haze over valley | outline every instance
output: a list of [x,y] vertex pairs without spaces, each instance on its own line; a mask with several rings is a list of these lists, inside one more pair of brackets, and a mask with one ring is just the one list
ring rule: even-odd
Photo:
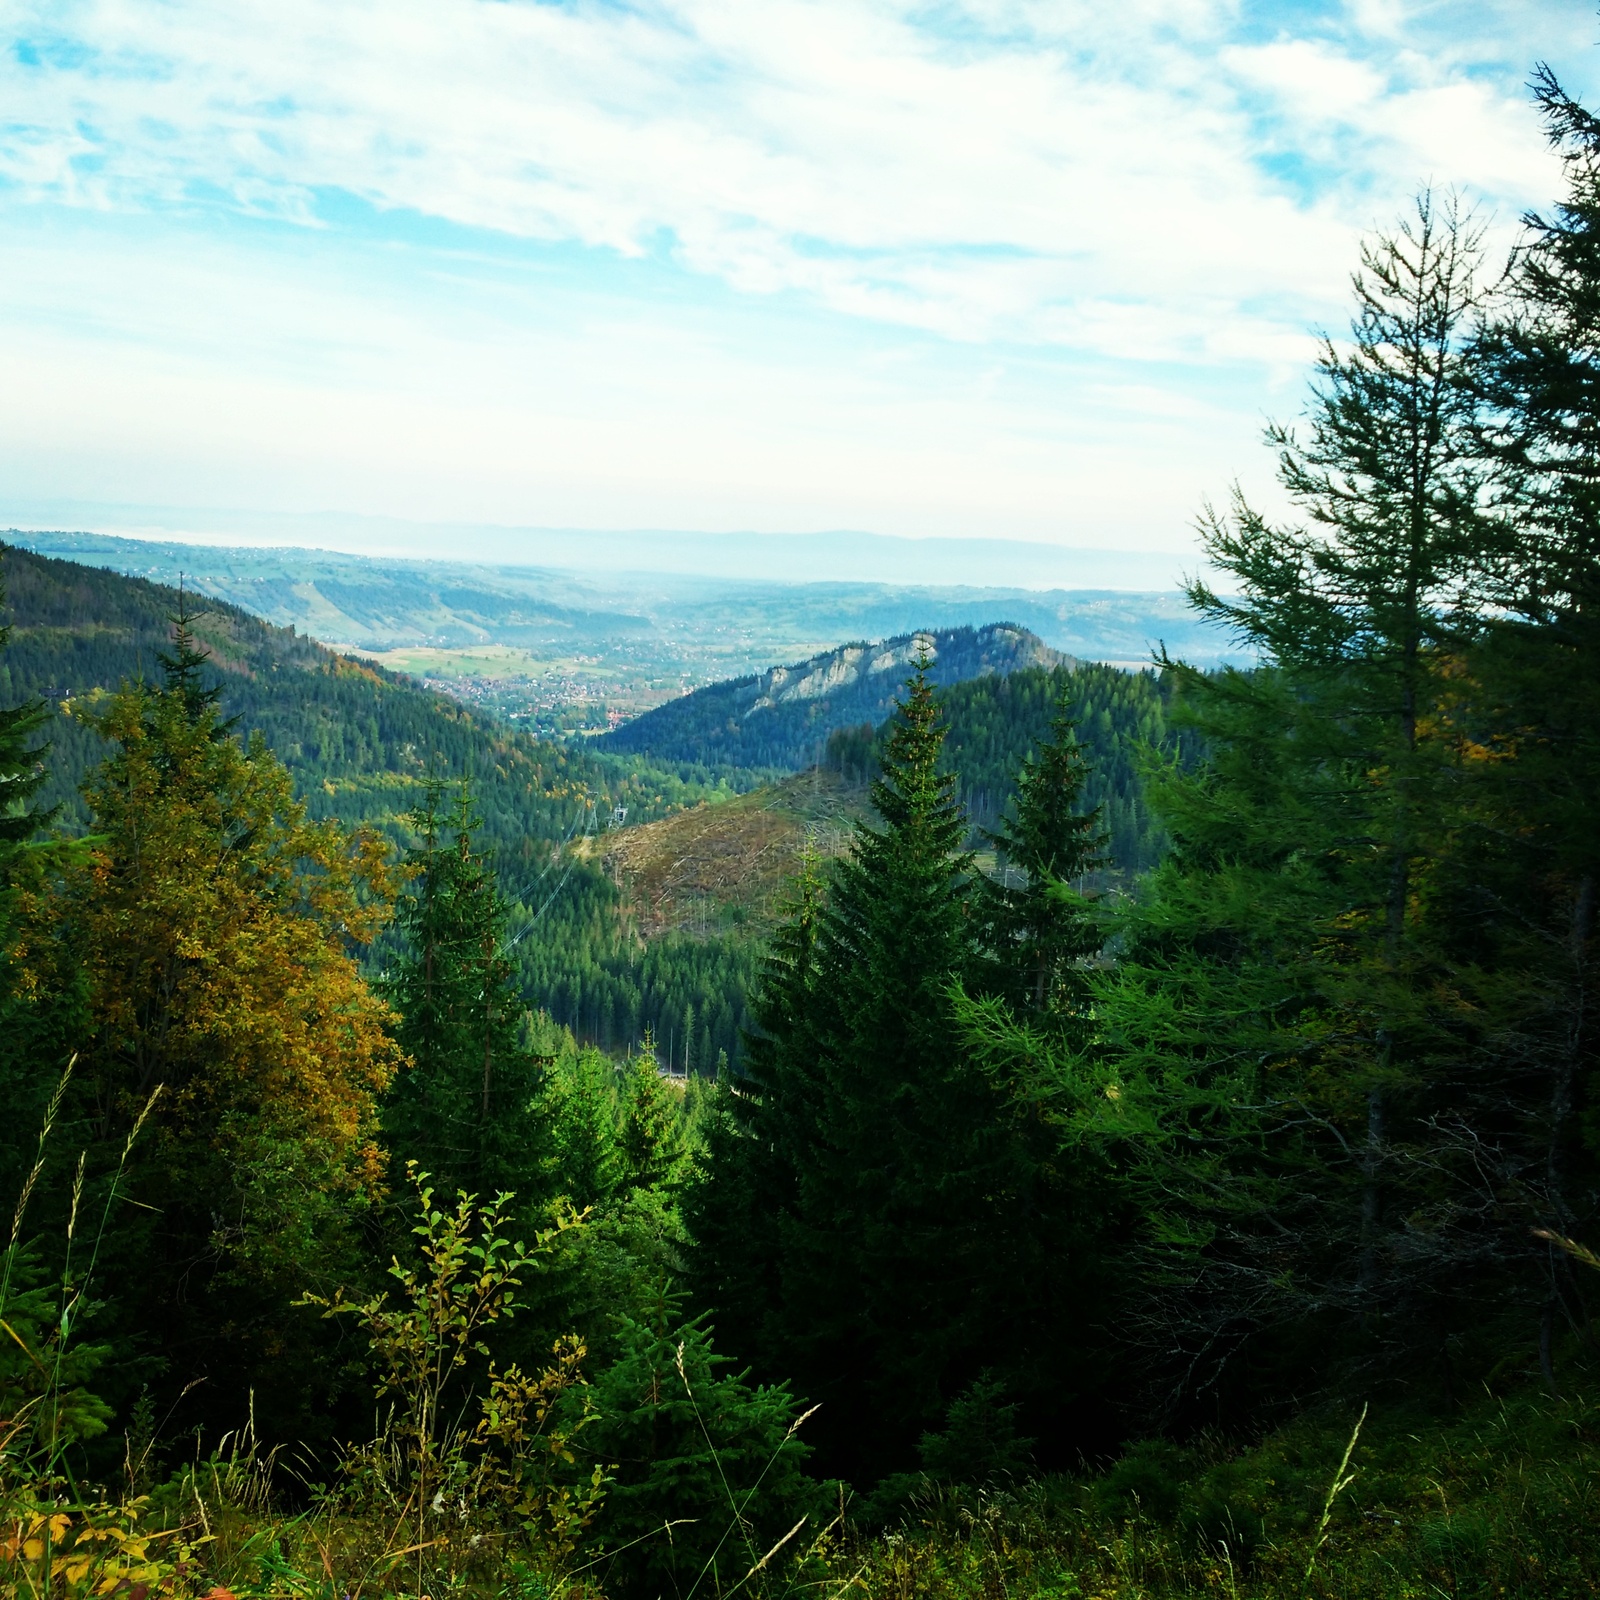
[[1079,658],[1143,668],[1157,645],[1204,664],[1227,654],[1227,638],[1198,619],[1177,590],[1045,589],[859,582],[767,582],[694,573],[596,571],[583,567],[583,546],[568,544],[570,566],[549,568],[371,557],[339,551],[136,540],[96,534],[14,530],[0,535],[25,548],[197,590],[337,647],[359,652],[532,731],[552,736],[602,733],[689,690],[796,662],[851,640],[880,640],[924,628],[980,627],[1006,621],[1035,633],[1048,647]]

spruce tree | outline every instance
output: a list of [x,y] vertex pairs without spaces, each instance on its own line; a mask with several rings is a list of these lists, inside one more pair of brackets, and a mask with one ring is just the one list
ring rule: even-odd
[[713,1134],[709,1172],[691,1207],[701,1284],[735,1348],[765,1375],[790,1375],[807,1399],[823,1403],[814,1435],[827,1465],[865,1481],[916,1465],[918,1440],[987,1367],[1036,1408],[1062,1407],[1082,1372],[1063,1381],[1061,1352],[1075,1347],[1070,1293],[1083,1285],[1078,1218],[1046,1131],[963,1047],[954,1022],[953,987],[979,970],[975,888],[966,821],[940,762],[943,732],[924,660],[906,686],[871,794],[882,825],[863,825],[823,899],[803,884],[758,1004],[765,1034],[751,1043],[752,1076],[731,1086],[723,1125]]
[[783,1230],[796,1211],[796,1175],[816,1146],[815,1109],[819,1102],[819,1043],[815,1035],[817,939],[826,893],[819,856],[807,849],[783,907],[783,917],[768,943],[751,1003],[754,1028],[745,1041],[743,1073],[720,1073],[714,1086],[702,1153],[684,1199],[685,1219],[696,1245],[690,1257],[691,1280],[700,1304],[714,1309],[724,1345],[752,1357],[771,1352],[778,1336],[769,1323],[780,1305]]
[[478,823],[469,787],[463,782],[447,815],[444,779],[431,774],[422,804],[410,818],[419,835],[407,858],[412,877],[394,917],[405,946],[384,977],[383,992],[400,1016],[397,1039],[413,1064],[397,1078],[384,1110],[384,1126],[396,1161],[416,1160],[443,1193],[461,1189],[480,1194],[513,1191],[525,1205],[542,1200],[549,1152],[540,1100],[545,1075],[521,1036],[524,1007],[505,949],[506,908],[489,862],[472,848]]
[[[1483,626],[1456,713],[1479,753],[1476,787],[1490,796],[1473,818],[1471,860],[1453,888],[1482,931],[1473,957],[1505,970],[1496,993],[1486,995],[1500,1043],[1485,1062],[1477,1110],[1494,1117],[1497,1178],[1505,1192],[1528,1196],[1537,1227],[1567,1237],[1596,1226],[1591,1143],[1582,1130],[1600,1048],[1593,1019],[1600,857],[1594,810],[1600,783],[1600,119],[1568,95],[1546,66],[1536,71],[1535,97],[1566,177],[1566,192],[1551,212],[1526,217],[1527,236],[1513,257],[1504,296],[1485,323],[1475,354],[1486,454],[1495,469],[1496,508],[1502,533]],[[1519,1230],[1541,1287],[1540,1352],[1549,1374],[1557,1320],[1585,1329],[1589,1319],[1568,1256],[1536,1243]]]
[[1066,1024],[1080,1018],[1087,991],[1082,964],[1099,950],[1105,937],[1081,885],[1084,878],[1107,864],[1098,810],[1081,810],[1088,769],[1076,740],[1068,680],[1059,683],[1048,738],[1026,759],[1018,778],[1015,811],[989,836],[998,856],[996,877],[985,884],[986,939],[992,954],[984,986],[1004,997],[1014,1008]]
[[1438,1342],[1453,1299],[1485,1289],[1462,1235],[1470,1193],[1456,1184],[1445,1128],[1460,1106],[1452,1087],[1473,1047],[1475,1006],[1441,894],[1462,805],[1462,742],[1447,713],[1495,547],[1485,520],[1469,361],[1477,243],[1471,226],[1424,196],[1410,222],[1364,248],[1349,344],[1324,343],[1304,429],[1271,428],[1282,483],[1304,520],[1278,527],[1242,501],[1202,525],[1210,561],[1234,580],[1232,593],[1192,583],[1190,603],[1230,632],[1256,664],[1209,674],[1166,661],[1177,688],[1176,715],[1205,740],[1210,758],[1198,772],[1158,768],[1152,797],[1173,849],[1120,918],[1115,966],[1092,977],[1093,1042],[1068,1038],[1053,1047],[1053,1092],[1034,1040],[1008,1032],[1003,1018],[976,1019],[997,1061],[1034,1077],[1071,1130],[1070,1147],[1105,1150],[1144,1221],[1138,1241],[1146,1295],[1124,1322],[1186,1400],[1283,1381],[1282,1362],[1325,1376],[1333,1354],[1364,1365]]

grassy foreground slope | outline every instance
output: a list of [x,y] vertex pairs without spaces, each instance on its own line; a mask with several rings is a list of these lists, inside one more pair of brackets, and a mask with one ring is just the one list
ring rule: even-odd
[[[786,1555],[736,1585],[706,1584],[700,1593],[785,1600],[1279,1600],[1588,1600],[1600,1586],[1600,1401],[1591,1385],[1564,1398],[1542,1395],[1519,1383],[1444,1418],[1413,1407],[1373,1408],[1350,1449],[1359,1407],[1349,1404],[1304,1416],[1246,1450],[1203,1439],[1183,1448],[1158,1440],[1135,1446],[1104,1471],[972,1487],[922,1482],[888,1523],[861,1517],[862,1502],[841,1498],[836,1520],[823,1508],[796,1529]],[[184,1597],[218,1593],[272,1600],[359,1593],[408,1593],[409,1571],[381,1555],[397,1541],[389,1520],[354,1516],[329,1500],[295,1514],[277,1494],[283,1480],[257,1452],[235,1448],[231,1456],[180,1471],[145,1501],[141,1535],[166,1530],[144,1575],[155,1593]],[[602,1600],[614,1593],[607,1562],[560,1583],[523,1564],[489,1560],[452,1591],[485,1600]]]
[[1592,1385],[1563,1399],[1528,1388],[1481,1397],[1448,1419],[1407,1407],[1372,1408],[1340,1477],[1339,1467],[1361,1407],[1349,1405],[1303,1417],[1245,1451],[1202,1439],[1186,1449],[1158,1441],[1136,1446],[1103,1474],[994,1486],[986,1491],[927,1488],[895,1530],[871,1540],[844,1541],[828,1560],[828,1574],[879,1600],[1167,1600],[1209,1595],[1234,1600],[1536,1600],[1578,1600],[1600,1591],[1600,1404]]

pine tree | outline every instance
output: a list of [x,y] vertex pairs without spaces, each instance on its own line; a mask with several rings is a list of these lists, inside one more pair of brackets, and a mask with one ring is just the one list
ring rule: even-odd
[[821,862],[815,850],[806,849],[782,910],[782,918],[767,946],[752,1003],[754,1029],[746,1041],[744,1071],[737,1077],[720,1072],[713,1089],[704,1147],[684,1200],[685,1221],[696,1244],[690,1258],[691,1279],[700,1305],[714,1307],[726,1346],[752,1356],[773,1351],[779,1335],[768,1325],[781,1302],[781,1267],[785,1226],[795,1213],[797,1173],[816,1147],[815,1109],[819,1102],[819,1043],[814,1031],[818,931],[826,897]]
[[674,1179],[684,1155],[675,1091],[663,1083],[652,1032],[647,1030],[640,1050],[629,1065],[623,1088],[618,1146],[622,1183],[630,1187],[663,1188]]
[[171,649],[156,652],[161,667],[165,693],[176,698],[191,723],[207,719],[214,738],[223,739],[236,725],[238,719],[222,719],[219,710],[222,692],[221,682],[207,683],[205,669],[212,653],[200,643],[194,625],[206,615],[205,611],[193,608],[186,590],[180,582],[176,611],[170,617]]
[[[1590,1149],[1581,1129],[1600,1044],[1593,1019],[1600,851],[1593,810],[1600,783],[1600,120],[1566,93],[1547,66],[1536,71],[1535,97],[1567,180],[1566,192],[1551,213],[1529,215],[1525,240],[1514,254],[1504,296],[1477,341],[1475,375],[1486,412],[1482,442],[1495,471],[1496,506],[1502,532],[1485,621],[1455,713],[1480,759],[1476,787],[1490,797],[1474,820],[1472,857],[1455,890],[1481,931],[1473,958],[1505,969],[1497,994],[1484,995],[1502,1043],[1485,1064],[1479,1110],[1498,1113],[1493,1145],[1501,1191],[1528,1195],[1537,1227],[1566,1237],[1596,1225]],[[1540,1246],[1541,1353],[1548,1375],[1557,1318],[1586,1329],[1589,1317],[1567,1256]]]
[[[1070,1147],[1105,1150],[1143,1219],[1141,1258],[1147,1294],[1126,1322],[1184,1397],[1282,1381],[1277,1361],[1327,1373],[1330,1353],[1369,1363],[1439,1339],[1449,1297],[1483,1289],[1457,1227],[1464,1217],[1436,1117],[1453,1111],[1450,1084],[1473,1035],[1473,1011],[1438,890],[1461,805],[1461,741],[1443,713],[1472,633],[1494,537],[1485,524],[1468,361],[1476,242],[1471,227],[1424,196],[1412,221],[1364,249],[1349,346],[1323,345],[1305,431],[1270,429],[1284,486],[1305,516],[1300,526],[1276,527],[1243,502],[1203,524],[1210,561],[1237,580],[1232,596],[1196,582],[1189,599],[1257,658],[1255,668],[1206,674],[1168,661],[1178,694],[1175,716],[1203,737],[1210,757],[1198,772],[1159,771],[1152,798],[1173,850],[1121,916],[1115,966],[1092,977],[1093,1042],[1067,1038],[1054,1048],[1053,1086],[1039,1089],[1070,1130]],[[990,1016],[987,1036],[996,1061],[1024,1075],[1038,1068],[1037,1043]]]
[[398,1041],[413,1063],[396,1081],[384,1109],[384,1125],[395,1161],[416,1160],[443,1193],[461,1189],[480,1194],[514,1191],[526,1206],[543,1199],[549,1151],[540,1099],[545,1075],[522,1039],[523,1004],[505,948],[506,908],[489,862],[471,847],[478,824],[469,787],[463,783],[448,816],[443,812],[446,785],[437,775],[430,777],[422,806],[410,818],[420,837],[408,855],[411,884],[396,908],[396,926],[406,945],[385,976],[382,990],[400,1015]]

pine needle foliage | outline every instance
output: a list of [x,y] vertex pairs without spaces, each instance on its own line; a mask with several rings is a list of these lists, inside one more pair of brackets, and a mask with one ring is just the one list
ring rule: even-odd
[[1077,743],[1068,688],[1060,684],[1048,736],[1026,759],[1019,775],[1014,810],[989,837],[1002,864],[995,877],[983,884],[982,910],[989,920],[985,941],[993,951],[986,984],[1016,1008],[1064,1022],[1081,1013],[1088,993],[1083,965],[1099,951],[1105,937],[1083,882],[1107,863],[1098,809],[1084,811],[1082,798],[1088,779],[1087,763]]

